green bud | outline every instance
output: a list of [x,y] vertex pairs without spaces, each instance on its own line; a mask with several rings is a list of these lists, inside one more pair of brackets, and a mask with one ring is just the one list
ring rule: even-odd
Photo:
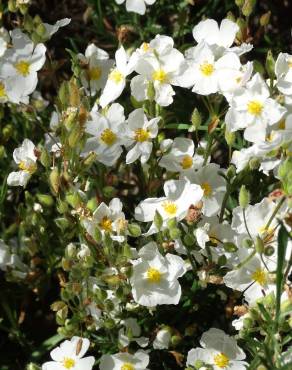
[[196,107],[193,111],[191,118],[191,121],[193,126],[195,130],[199,128],[202,122],[202,118],[200,113]]
[[61,85],[61,86],[59,90],[58,97],[61,104],[64,109],[68,106],[69,96],[69,85],[67,81],[64,81]]
[[236,22],[239,27],[239,31],[237,32],[236,37],[239,41],[244,41],[247,32],[247,28],[245,20],[242,18],[238,18]]
[[97,199],[94,197],[92,198],[87,202],[86,207],[92,212],[94,212],[96,209],[98,205]]
[[286,159],[280,166],[278,172],[279,177],[281,181],[283,189],[286,195],[291,196],[292,194],[292,159],[290,158],[288,159]]
[[275,61],[271,50],[269,50],[267,54],[265,65],[267,71],[270,78],[274,78],[275,76]]
[[113,311],[115,307],[114,303],[110,300],[106,300],[105,303],[105,308],[108,312]]
[[112,329],[116,327],[115,321],[112,319],[109,318],[105,320],[104,323],[104,327],[107,329]]
[[60,177],[58,169],[55,167],[51,172],[49,178],[50,183],[53,190],[56,195],[59,191],[60,181]]
[[204,362],[200,360],[196,360],[194,366],[196,370],[198,370],[202,367],[204,366]]
[[135,237],[139,237],[141,234],[141,229],[139,225],[137,224],[128,224],[128,230],[131,236]]
[[264,250],[264,254],[267,256],[272,256],[274,254],[275,250],[276,249],[272,246],[271,245],[267,246]]
[[171,342],[172,346],[176,347],[176,346],[180,344],[182,340],[181,336],[177,335],[173,335],[171,338]]
[[230,179],[234,178],[236,175],[236,169],[234,165],[230,165],[227,170],[226,173],[227,178]]
[[241,10],[243,15],[247,17],[249,17],[253,11],[256,4],[256,0],[245,0],[244,4],[243,5]]
[[66,306],[66,304],[62,301],[57,301],[53,303],[52,303],[50,307],[52,311],[56,312],[60,310]]
[[257,236],[255,240],[255,249],[257,253],[262,254],[264,251],[264,243],[262,239],[258,236]]
[[197,147],[196,153],[199,155],[204,155],[205,153],[205,149],[203,147],[199,147],[198,149]]
[[43,148],[41,152],[40,161],[42,165],[46,168],[49,168],[51,165],[51,158],[49,152],[45,149]]
[[246,189],[245,185],[242,185],[239,194],[239,203],[240,207],[244,209],[249,205],[250,201],[250,194],[248,190]]
[[230,242],[227,242],[223,244],[224,249],[226,252],[230,252],[232,253],[237,251],[238,249],[236,245],[234,243]]
[[11,124],[7,124],[7,126],[6,124],[2,130],[2,140],[7,141],[13,134],[13,130],[14,132],[13,126]]
[[234,15],[230,10],[227,14],[226,18],[229,20],[234,21],[232,22],[236,22],[236,19]]
[[80,141],[83,135],[82,131],[81,131],[80,127],[76,126],[70,133],[68,139],[68,143],[70,148],[75,148],[76,146]]
[[271,11],[269,11],[265,13],[260,17],[260,25],[263,27],[267,26],[269,24],[271,15]]
[[176,239],[180,238],[181,234],[181,233],[180,229],[176,228],[172,228],[171,230],[170,228],[169,234],[171,238],[172,239]]
[[227,259],[225,255],[221,255],[218,259],[218,262],[219,266],[223,266],[226,265],[227,261]]
[[57,209],[59,213],[63,213],[62,214],[67,212],[68,210],[68,205],[64,200],[63,202],[60,198],[57,202]]
[[235,0],[235,4],[240,8],[244,5],[245,0]]
[[44,37],[45,36],[47,32],[45,27],[44,24],[42,24],[42,23],[38,25],[36,29],[36,33],[41,37]]
[[8,8],[9,12],[16,12],[17,10],[16,4],[15,0],[9,0],[8,3]]
[[132,105],[135,109],[138,109],[143,107],[143,101],[140,101],[142,102],[136,100],[132,95],[130,98]]
[[67,318],[68,312],[68,308],[66,304],[64,307],[57,311],[56,315],[58,319],[59,318],[63,323],[66,318]]
[[147,88],[147,97],[150,102],[153,102],[155,97],[155,91],[154,87],[153,82],[149,82]]
[[41,370],[41,368],[37,365],[33,363],[29,363],[26,368],[26,370]]
[[168,228],[171,229],[177,228],[177,222],[176,218],[172,218],[168,220],[167,223]]
[[249,166],[250,170],[257,170],[260,166],[261,162],[260,162],[259,158],[253,157],[255,158],[251,158],[249,161]]
[[0,160],[4,158],[6,154],[5,149],[3,145],[0,145]]
[[55,221],[56,224],[63,232],[70,226],[70,222],[65,218],[59,218],[55,219]]
[[95,161],[97,157],[97,154],[95,152],[91,152],[83,161],[83,163],[86,167],[90,167]]
[[116,189],[112,186],[107,186],[102,189],[103,195],[107,198],[113,198],[117,193],[117,189]]
[[52,196],[51,195],[43,194],[37,194],[37,198],[41,205],[42,205],[46,207],[50,207],[54,204],[54,200]]
[[249,249],[247,248],[251,248],[253,245],[253,241],[251,239],[247,238],[245,238],[244,240],[243,238],[242,245],[243,247]]
[[23,26],[26,31],[31,32],[34,28],[33,20],[31,16],[30,15],[26,15],[24,18],[24,22]]
[[68,203],[70,204],[72,208],[78,208],[82,202],[82,200],[78,192],[74,192],[76,193],[70,193],[66,194],[65,198],[67,202]]
[[185,234],[187,235],[184,235],[183,241],[186,246],[190,247],[194,245],[195,244],[195,240],[194,236],[190,234]]
[[19,9],[22,15],[25,15],[28,11],[28,5],[24,4],[25,5],[20,4],[19,7]]
[[158,211],[155,212],[154,220],[154,224],[158,230],[160,230],[163,224],[163,220],[161,215],[160,215]]
[[234,132],[228,131],[226,128],[225,133],[225,139],[228,146],[232,146],[234,144],[236,136],[236,133]]

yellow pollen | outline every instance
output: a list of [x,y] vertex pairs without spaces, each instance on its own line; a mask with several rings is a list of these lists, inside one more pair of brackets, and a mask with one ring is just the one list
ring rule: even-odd
[[91,69],[90,68],[88,72],[89,78],[90,80],[95,81],[99,80],[101,76],[102,72],[102,71],[99,67],[95,67]]
[[0,98],[2,98],[6,97],[6,92],[4,84],[1,82],[0,83]]
[[162,206],[165,212],[170,216],[175,216],[175,215],[177,212],[177,206],[174,202],[168,201],[166,201],[162,203]]
[[266,285],[267,281],[267,274],[264,270],[260,269],[257,269],[252,275],[252,279],[256,282],[262,286]]
[[249,101],[247,105],[247,109],[249,113],[255,116],[257,116],[261,115],[263,108],[263,104],[260,102],[256,100],[252,100],[254,101]]
[[18,73],[25,77],[27,77],[29,75],[30,71],[30,63],[24,60],[20,60],[22,61],[17,62],[14,66]]
[[205,182],[200,185],[204,192],[204,196],[207,197],[211,195],[212,193],[212,189],[211,185],[207,182]]
[[75,365],[75,360],[74,360],[71,358],[64,358],[63,362],[63,366],[67,369],[70,369],[74,367]]
[[161,280],[162,275],[159,270],[158,270],[154,268],[149,268],[147,271],[147,280],[152,283],[159,283]]
[[229,363],[230,360],[229,360],[228,356],[223,353],[220,353],[215,356],[214,357],[214,364],[222,369],[227,367]]
[[200,70],[202,73],[204,75],[208,77],[212,75],[214,71],[214,66],[211,64],[207,62],[204,62],[204,63],[200,65]]
[[150,44],[145,42],[142,44],[142,48],[144,52],[146,52],[150,50]]
[[134,139],[138,142],[144,142],[148,140],[150,135],[148,131],[141,128],[136,130],[135,131],[135,135]]
[[286,124],[285,119],[283,119],[279,122],[278,126],[279,130],[285,130],[286,126]]
[[107,129],[104,130],[101,135],[101,139],[106,145],[111,146],[117,141],[117,135],[111,130],[107,128]]
[[273,141],[275,137],[275,133],[274,132],[270,133],[266,138],[267,143],[268,142],[272,142]]
[[121,83],[124,79],[124,75],[119,71],[116,69],[114,70],[110,73],[109,78],[110,79],[116,83],[117,84]]
[[22,161],[18,164],[19,169],[21,170],[29,173],[32,174],[36,171],[37,167],[38,166],[34,163],[27,164],[26,162]]
[[155,81],[159,81],[161,83],[166,83],[168,80],[167,74],[163,69],[159,69],[159,70],[154,71],[152,75],[153,80]]
[[193,160],[191,156],[187,155],[185,156],[184,156],[180,164],[183,169],[187,169],[191,168],[193,164]]
[[105,216],[104,218],[103,216],[103,218],[99,224],[100,228],[105,231],[108,232],[112,232],[112,220],[109,218]]

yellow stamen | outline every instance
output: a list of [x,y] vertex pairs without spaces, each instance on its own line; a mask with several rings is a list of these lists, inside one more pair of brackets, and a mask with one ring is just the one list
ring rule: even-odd
[[260,269],[257,269],[252,275],[252,279],[256,282],[262,286],[266,285],[267,283],[267,274],[264,270]]
[[254,101],[249,101],[247,105],[247,109],[249,113],[255,116],[257,116],[261,115],[263,108],[263,104],[260,102],[256,100],[252,100]]
[[145,42],[142,44],[142,49],[145,53],[146,52],[150,50],[150,44]]
[[162,275],[160,271],[154,268],[149,268],[147,271],[147,280],[152,283],[159,283],[161,280]]
[[168,201],[166,201],[162,203],[162,206],[165,212],[170,216],[175,216],[175,215],[177,212],[177,208],[178,208],[176,204],[174,202]]
[[117,84],[121,83],[124,79],[124,75],[119,71],[116,69],[112,71],[109,76],[109,79],[113,81]]
[[211,64],[207,62],[204,62],[204,63],[200,65],[200,70],[202,73],[204,75],[208,77],[212,75],[214,71],[214,66]]
[[6,92],[4,84],[1,82],[0,83],[0,98],[2,98],[6,97]]
[[180,164],[183,169],[187,169],[191,168],[193,164],[193,160],[191,156],[187,155],[185,156],[184,156]]
[[18,73],[25,77],[27,77],[29,75],[30,71],[30,63],[24,60],[20,60],[22,61],[16,62],[14,66]]
[[212,189],[211,185],[207,182],[205,182],[200,185],[204,192],[204,196],[207,197],[211,195],[212,193]]
[[278,124],[279,131],[280,130],[285,130],[286,126],[286,124],[285,119],[282,119]]
[[217,366],[221,368],[226,368],[228,366],[229,362],[230,361],[228,356],[223,353],[220,353],[215,356],[214,357],[214,364]]
[[105,216],[104,218],[103,216],[103,218],[99,224],[100,228],[105,231],[108,232],[112,232],[112,220],[109,218]]
[[94,67],[94,68],[89,69],[88,73],[89,77],[89,80],[95,81],[99,80],[102,74],[102,70],[98,67]]
[[150,135],[148,131],[141,128],[135,131],[135,137],[134,137],[137,142],[141,142],[141,143],[146,141],[148,140]]
[[24,161],[21,161],[18,165],[19,169],[21,170],[29,173],[32,174],[37,170],[37,165],[34,163],[29,163],[29,164]]
[[154,71],[152,75],[153,80],[155,81],[159,81],[161,83],[167,83],[168,79],[167,73],[162,69],[157,69],[159,70]]
[[75,365],[75,360],[71,358],[64,358],[63,362],[63,366],[67,369],[70,369],[74,367]]
[[291,68],[292,68],[292,59],[289,59],[288,62],[288,67]]
[[101,139],[106,145],[111,146],[117,141],[117,135],[111,130],[107,128],[107,129],[104,130],[101,135]]

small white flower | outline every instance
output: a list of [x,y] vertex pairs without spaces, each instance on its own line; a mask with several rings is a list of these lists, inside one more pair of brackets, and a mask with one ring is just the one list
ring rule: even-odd
[[126,163],[129,164],[135,162],[140,156],[141,163],[146,163],[151,155],[153,145],[151,140],[157,136],[158,132],[158,123],[161,117],[154,118],[149,121],[144,113],[143,109],[137,109],[129,115],[127,123],[128,123],[127,136],[129,139],[129,143],[132,147],[128,152],[126,158]]
[[229,370],[246,370],[247,363],[243,361],[246,357],[243,351],[239,348],[235,339],[226,334],[221,329],[211,328],[202,335],[200,342],[201,347],[189,350],[187,358],[187,366],[197,367],[199,363],[202,369],[204,365],[212,365],[214,370],[220,370],[224,369]]
[[115,53],[115,57],[116,67],[109,73],[108,78],[100,99],[100,104],[102,108],[103,108],[115,100],[120,96],[124,89],[126,84],[126,77],[133,72],[135,64],[135,58],[131,58],[130,59],[122,45]]
[[81,80],[82,84],[89,93],[93,95],[99,90],[104,88],[110,70],[113,66],[113,60],[109,59],[109,56],[107,52],[97,47],[93,44],[91,44],[86,48],[85,55],[78,54],[78,58],[85,68],[81,71]]
[[43,23],[44,26],[46,30],[46,33],[44,37],[48,39],[52,37],[51,36],[57,32],[58,32],[59,28],[67,26],[71,21],[72,20],[68,18],[64,18],[60,20],[59,20],[53,25],[47,23]]
[[139,351],[132,355],[126,352],[122,353],[118,353],[113,355],[102,355],[100,363],[100,370],[146,370],[149,363],[149,357],[144,351]]
[[134,300],[141,305],[149,307],[153,307],[157,305],[166,304],[178,304],[181,296],[181,287],[177,279],[186,273],[185,263],[181,257],[171,254],[166,254],[165,258],[159,252],[156,243],[150,242],[139,251],[139,259],[132,262],[133,264],[133,274],[130,280],[132,287],[132,292]]
[[126,319],[121,321],[122,326],[124,327],[119,330],[119,342],[123,347],[127,347],[130,343],[131,341],[135,341],[140,347],[146,347],[148,344],[149,340],[145,337],[141,337],[141,329],[138,323],[136,318],[128,318]]
[[285,53],[280,53],[276,61],[275,66],[275,72],[277,79],[277,86],[280,92],[281,92],[286,95],[292,95],[292,55]]
[[87,357],[82,358],[88,350],[90,343],[88,339],[74,336],[70,341],[68,340],[64,341],[61,345],[50,352],[50,355],[53,361],[46,362],[42,366],[42,370],[91,370],[94,364],[95,360],[93,356]]
[[115,0],[117,4],[121,4],[125,2],[126,1],[126,10],[129,12],[133,12],[137,13],[141,15],[144,15],[146,10],[146,5],[150,5],[154,4],[156,0],[119,0]]
[[171,338],[171,334],[170,330],[166,329],[160,329],[156,335],[155,339],[153,342],[153,348],[156,349],[168,349],[169,347],[170,342]]
[[37,158],[35,154],[35,146],[29,139],[25,139],[20,147],[14,150],[13,155],[14,160],[19,167],[19,171],[10,173],[7,179],[7,184],[10,186],[21,186],[25,187],[30,178],[37,169],[37,163],[36,165]]
[[195,146],[193,140],[187,138],[183,138],[177,137],[173,141],[169,141],[169,139],[164,140],[161,144],[162,151],[165,148],[170,151],[167,154],[163,155],[158,165],[165,168],[169,171],[176,172],[182,172],[193,171],[201,167],[203,163],[203,157],[195,154]]

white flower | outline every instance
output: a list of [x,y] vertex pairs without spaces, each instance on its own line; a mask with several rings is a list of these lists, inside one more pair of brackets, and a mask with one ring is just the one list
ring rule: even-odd
[[10,41],[10,37],[9,33],[5,28],[1,27],[0,30],[0,57],[2,57],[6,51],[7,50],[7,46]]
[[109,73],[108,78],[100,99],[100,104],[103,108],[115,100],[120,96],[124,89],[126,84],[126,77],[133,72],[135,63],[135,58],[129,58],[122,45],[115,54],[116,67]]
[[126,1],[126,8],[128,12],[133,12],[137,13],[141,15],[144,15],[146,10],[146,5],[150,5],[154,4],[156,0],[119,0],[115,0],[117,4],[121,4],[125,2]]
[[200,185],[203,190],[203,207],[202,211],[204,215],[209,217],[217,214],[220,209],[224,195],[226,190],[226,186],[224,178],[217,173],[220,171],[220,167],[216,164],[212,163],[203,167],[195,172],[189,172],[183,175],[192,183]]
[[14,160],[19,167],[19,171],[10,173],[7,179],[7,184],[10,186],[21,186],[25,187],[28,181],[32,175],[37,169],[37,163],[36,165],[37,158],[35,154],[35,146],[29,139],[25,139],[20,147],[14,150],[13,155]]
[[203,162],[203,157],[195,154],[195,146],[193,140],[186,138],[177,137],[173,141],[169,141],[169,139],[164,140],[161,144],[162,151],[165,146],[167,150],[171,149],[167,154],[163,155],[158,165],[165,168],[169,171],[176,172],[182,172],[193,171],[198,168],[202,166]]
[[67,26],[71,21],[72,20],[68,18],[64,18],[60,20],[59,20],[53,25],[51,25],[47,23],[43,23],[43,24],[45,28],[46,32],[44,37],[48,39],[59,30],[59,28]]
[[85,55],[78,54],[78,58],[81,64],[85,67],[81,73],[81,80],[82,84],[89,93],[93,95],[99,90],[104,88],[110,70],[113,66],[113,60],[110,60],[107,52],[97,47],[93,44],[91,44],[86,48]]
[[16,29],[11,32],[13,47],[6,51],[0,66],[0,77],[8,79],[9,83],[14,84],[15,90],[13,102],[17,103],[21,102],[28,103],[28,96],[35,90],[38,80],[37,75],[37,71],[40,70],[45,62],[46,47],[42,44],[38,44],[35,46],[28,36],[23,33],[18,29]]
[[[202,199],[203,191],[201,187],[194,184],[190,184],[190,182],[185,180],[170,180],[164,183],[164,190],[165,196],[160,198],[149,198],[139,203],[135,210],[135,219],[142,222],[153,222],[156,211],[160,214],[163,220],[163,228],[165,228],[167,220],[175,218],[180,222],[187,214],[189,207],[198,203]],[[153,223],[146,235],[154,234],[158,231],[156,227]]]
[[275,66],[275,72],[277,79],[277,86],[280,92],[281,92],[286,95],[292,95],[292,55],[285,53],[280,53],[276,61]]
[[232,45],[235,39],[236,34],[239,30],[239,26],[234,22],[228,19],[221,20],[220,28],[216,21],[212,19],[206,19],[206,20],[199,22],[199,24],[194,27],[193,32],[193,36],[199,45],[199,43],[203,42],[210,46],[216,54],[221,54]]
[[186,66],[183,54],[173,47],[174,46],[174,42],[172,38],[167,36],[158,35],[148,44],[144,44],[151,52],[142,54],[136,61],[135,70],[139,75],[134,77],[131,82],[131,91],[136,100],[141,101],[148,99],[147,91],[148,91],[149,84],[153,84],[155,94],[154,99],[160,106],[169,106],[173,101],[173,96],[175,93],[172,87],[172,85],[180,86],[179,77],[185,69]]
[[144,113],[143,109],[137,109],[131,113],[128,118],[127,136],[129,139],[129,143],[132,147],[128,152],[126,158],[126,163],[129,164],[135,162],[140,156],[141,163],[146,163],[150,157],[153,145],[151,140],[157,136],[158,132],[158,123],[161,117],[150,119],[152,120],[148,121],[147,117]]
[[96,227],[100,230],[103,237],[107,233],[109,233],[112,239],[121,242],[124,240],[124,236],[120,234],[125,230],[126,222],[124,213],[122,211],[123,203],[117,198],[115,198],[110,201],[109,206],[102,202],[94,212],[92,218],[83,218],[82,223],[88,233],[94,238],[96,234]]
[[166,329],[160,329],[156,335],[155,339],[153,342],[153,348],[156,349],[168,349],[169,347],[170,342],[171,338],[171,334],[170,330]]
[[135,341],[138,345],[142,347],[146,347],[148,344],[149,340],[145,337],[141,337],[141,329],[138,323],[136,318],[128,318],[126,319],[121,321],[122,326],[124,327],[119,330],[119,344],[123,346],[123,347],[127,347],[130,343],[131,341]]
[[203,368],[204,365],[212,365],[214,370],[220,370],[224,369],[229,370],[246,370],[247,363],[243,362],[246,356],[242,350],[238,346],[236,340],[229,336],[219,329],[211,328],[202,335],[200,342],[201,348],[192,349],[188,352],[187,361],[187,365],[190,366]]
[[123,353],[119,353],[112,355],[102,355],[100,363],[100,370],[146,370],[149,363],[149,356],[145,352],[141,351],[137,351],[134,355],[125,352]]
[[83,155],[93,152],[97,153],[97,160],[107,166],[113,165],[120,156],[122,152],[122,146],[125,142],[125,122],[124,109],[120,104],[116,103],[110,106],[103,114],[98,112],[96,108],[91,111],[90,118],[87,122],[85,130],[91,137],[87,140]]
[[185,265],[183,259],[180,257],[172,254],[168,254],[164,257],[159,252],[156,243],[150,242],[139,251],[139,259],[132,262],[133,264],[133,274],[130,280],[132,287],[132,292],[134,300],[141,305],[149,307],[153,307],[157,305],[168,304],[178,304],[181,296],[181,287],[178,281],[179,277],[183,276],[186,271]]
[[46,362],[42,366],[42,370],[91,370],[94,364],[95,360],[93,356],[87,357],[82,358],[87,351],[89,347],[90,343],[88,339],[74,336],[70,341],[68,340],[64,341],[61,345],[50,352],[50,355],[53,361]]
[[278,122],[283,116],[286,110],[285,108],[269,97],[270,95],[269,90],[266,84],[257,72],[252,79],[247,83],[245,88],[240,88],[235,91],[232,98],[230,107],[226,115],[225,120],[229,131],[233,132],[241,129],[245,129],[244,136],[246,140],[253,142],[264,141],[266,137],[268,127]]

